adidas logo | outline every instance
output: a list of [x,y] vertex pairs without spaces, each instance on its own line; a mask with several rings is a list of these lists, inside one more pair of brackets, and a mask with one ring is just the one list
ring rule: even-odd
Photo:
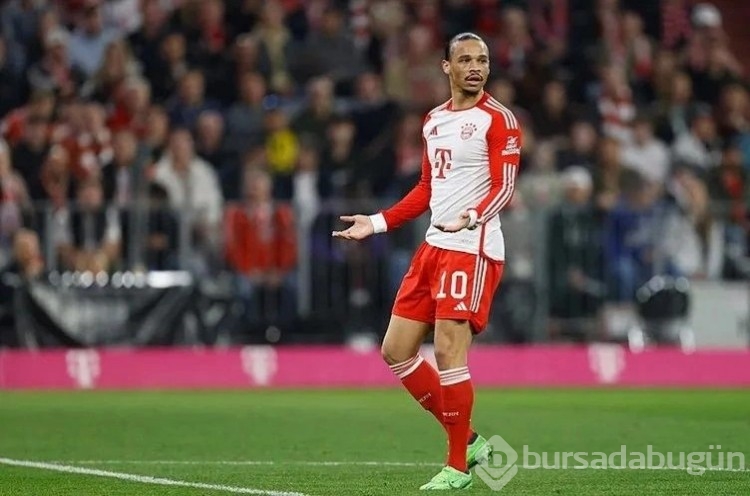
[[468,311],[468,309],[464,302],[460,302],[454,307],[454,311]]
[[434,126],[429,134],[429,136],[436,136],[438,135],[437,126]]

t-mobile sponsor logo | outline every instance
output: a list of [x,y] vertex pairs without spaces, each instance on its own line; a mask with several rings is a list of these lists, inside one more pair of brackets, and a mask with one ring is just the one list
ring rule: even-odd
[[588,349],[589,366],[600,382],[607,384],[616,383],[626,366],[626,361],[625,352],[620,345],[603,343],[590,345]]
[[277,358],[277,351],[271,346],[245,346],[240,353],[240,357],[243,370],[254,383],[261,386],[265,386],[270,384],[278,369]]
[[101,372],[99,354],[93,350],[71,350],[66,353],[65,359],[68,375],[73,379],[78,387],[84,389],[90,389],[94,387]]

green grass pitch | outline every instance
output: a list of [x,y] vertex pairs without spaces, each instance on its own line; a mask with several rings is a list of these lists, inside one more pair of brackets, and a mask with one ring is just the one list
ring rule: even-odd
[[[436,473],[444,457],[445,441],[441,428],[401,390],[149,392],[0,392],[0,460],[0,496],[93,496],[168,495],[277,494],[293,492],[311,496],[396,495],[420,494],[416,489]],[[487,437],[497,433],[518,451],[524,445],[534,452],[617,452],[624,443],[628,452],[652,450],[672,453],[709,451],[709,446],[721,445],[721,452],[741,452],[750,464],[750,392],[743,391],[603,390],[478,390],[473,423]],[[470,494],[599,496],[604,495],[750,495],[750,471],[709,471],[697,477],[682,470],[590,469],[544,470],[520,468],[517,475],[499,492],[494,492],[476,476]],[[66,465],[87,473],[63,473],[43,467],[9,466],[6,460]],[[165,479],[206,487],[167,486],[154,483]],[[90,471],[100,470],[109,476],[94,475]]]

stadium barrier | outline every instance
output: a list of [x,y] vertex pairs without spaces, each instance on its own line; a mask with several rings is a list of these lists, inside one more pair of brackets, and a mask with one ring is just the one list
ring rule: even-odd
[[[75,349],[42,351],[0,350],[0,389],[147,389],[212,388],[274,388],[381,387],[398,386],[397,382],[383,362],[377,349],[345,347],[298,347],[247,346],[221,349]],[[593,344],[588,346],[558,347],[541,346],[527,347],[483,346],[472,350],[470,361],[473,380],[479,387],[582,387],[605,386],[650,387],[750,387],[750,350],[703,350],[687,353],[671,348],[649,349],[636,354],[616,344]],[[423,349],[423,355],[431,360],[432,350]]]

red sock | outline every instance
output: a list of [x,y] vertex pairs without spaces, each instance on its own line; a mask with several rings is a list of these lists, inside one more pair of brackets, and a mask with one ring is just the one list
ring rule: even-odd
[[449,450],[447,465],[463,472],[467,472],[466,449],[470,434],[470,422],[474,398],[474,392],[468,367],[463,367],[440,371],[440,383],[442,387],[444,424],[448,434]]
[[443,409],[442,394],[439,375],[436,370],[419,355],[417,355],[412,358],[404,362],[390,366],[395,375],[399,378],[406,389],[422,407],[430,412],[437,419],[439,423],[443,424]]

